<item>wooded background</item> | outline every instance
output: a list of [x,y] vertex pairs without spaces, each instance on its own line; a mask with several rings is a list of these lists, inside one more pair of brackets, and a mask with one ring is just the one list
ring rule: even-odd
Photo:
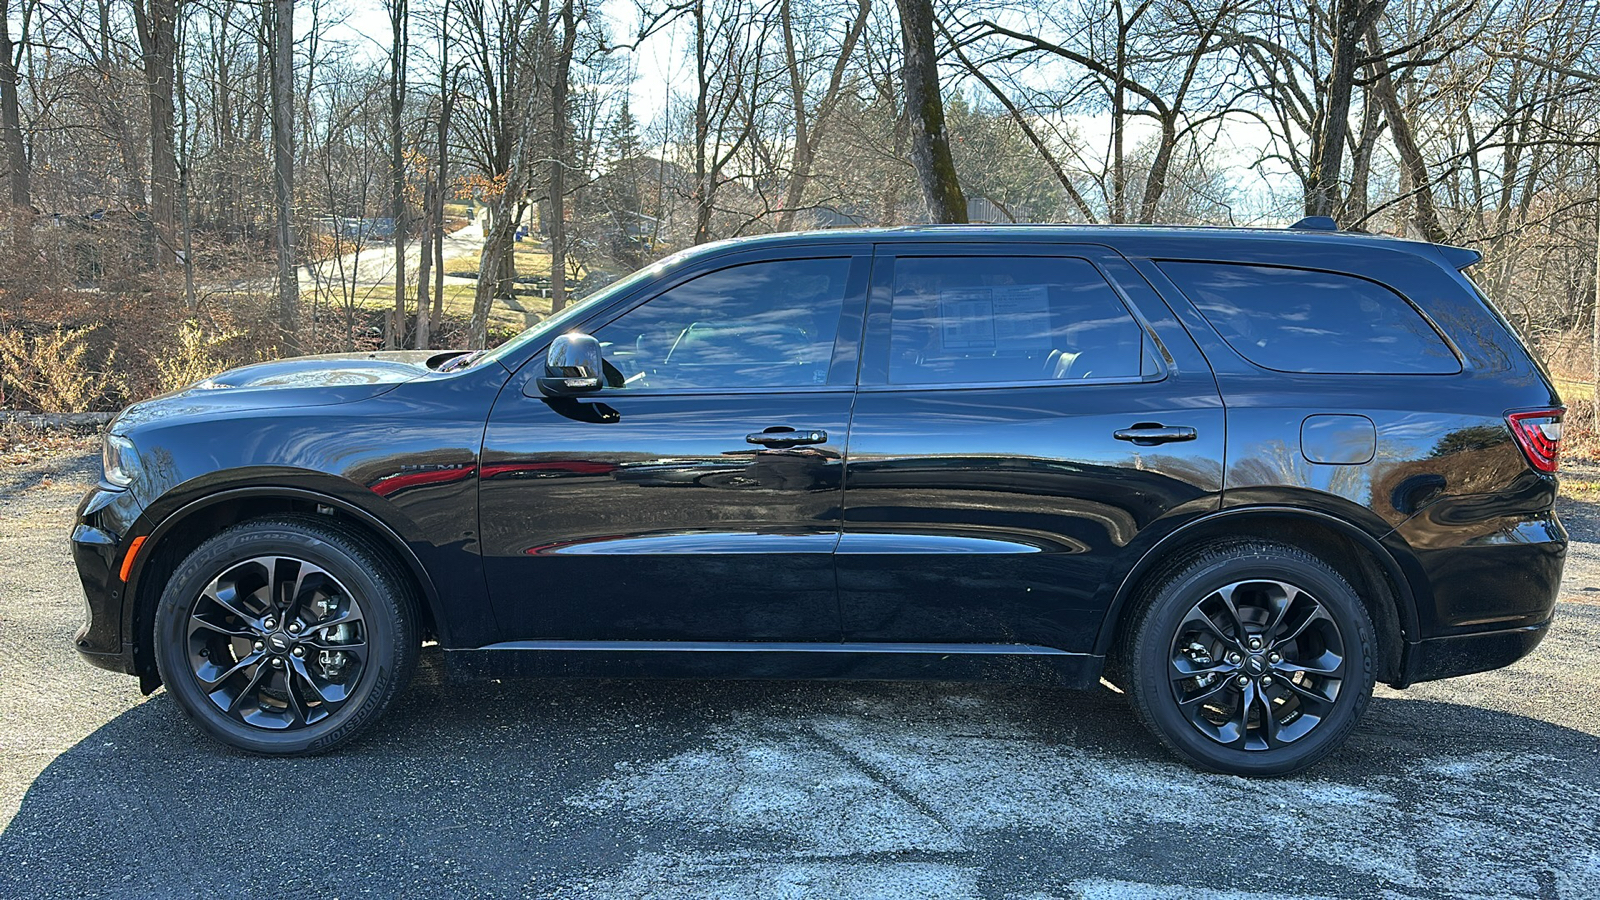
[[[0,405],[43,409],[112,406],[250,358],[371,347],[482,346],[657,257],[713,239],[800,228],[968,221],[1283,225],[1305,214],[1332,215],[1341,226],[1480,248],[1486,259],[1471,274],[1564,375],[1581,383],[1590,375],[1600,214],[1600,3],[1583,0],[984,0],[942,3],[925,0],[359,0],[7,0],[0,38],[0,246]],[[389,261],[378,284],[361,258]]]

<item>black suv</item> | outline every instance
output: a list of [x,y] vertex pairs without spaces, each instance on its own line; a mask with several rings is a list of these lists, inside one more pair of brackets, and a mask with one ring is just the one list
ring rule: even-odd
[[1153,732],[1185,761],[1216,771],[1265,775],[1297,772],[1337,748],[1357,724],[1377,679],[1396,686],[1506,666],[1538,644],[1552,615],[1567,538],[1552,509],[1563,409],[1547,375],[1461,270],[1479,257],[1469,250],[1324,230],[1047,227],[939,227],[778,235],[703,246],[649,267],[490,352],[310,357],[248,366],[125,410],[108,429],[103,482],[83,500],[72,542],[89,603],[77,646],[92,663],[163,685],[208,734],[259,753],[319,752],[351,739],[391,704],[430,637],[457,674],[997,679],[1122,689]]

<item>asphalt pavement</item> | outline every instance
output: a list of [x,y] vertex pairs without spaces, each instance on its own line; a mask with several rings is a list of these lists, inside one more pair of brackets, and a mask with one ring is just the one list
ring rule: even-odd
[[0,473],[0,898],[159,897],[462,897],[779,898],[1600,897],[1600,504],[1567,502],[1562,511],[1575,540],[1555,630],[1534,655],[1505,670],[1397,691],[1382,688],[1347,747],[1301,778],[1265,781],[1201,774],[1174,761],[1137,725],[1121,695],[988,685],[569,680],[452,683],[431,651],[403,701],[362,740],[335,755],[299,760],[258,759],[217,746],[191,727],[165,691],[142,698],[134,680],[81,664],[69,644],[83,605],[64,540],[76,501],[98,465],[91,457],[60,456]]

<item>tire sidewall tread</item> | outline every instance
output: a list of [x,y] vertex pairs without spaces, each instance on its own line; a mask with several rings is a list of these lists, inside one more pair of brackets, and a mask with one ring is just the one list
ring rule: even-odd
[[[330,751],[354,739],[380,717],[410,680],[418,655],[416,600],[413,590],[388,552],[360,536],[314,516],[285,516],[241,522],[206,540],[179,564],[160,595],[154,619],[154,655],[163,682],[183,710],[205,733],[224,744],[251,753],[278,756],[310,755]],[[187,621],[199,593],[211,579],[241,560],[261,555],[298,555],[325,568],[359,597],[372,652],[358,692],[326,721],[285,733],[251,727],[221,713],[195,681],[186,658]]]
[[[1357,726],[1369,702],[1375,682],[1376,637],[1367,608],[1346,579],[1324,561],[1295,546],[1257,540],[1213,544],[1173,561],[1151,581],[1126,631],[1120,655],[1133,706],[1141,721],[1170,751],[1193,766],[1212,772],[1254,777],[1281,777],[1303,772],[1337,750]],[[1356,668],[1344,678],[1334,712],[1311,732],[1287,747],[1266,751],[1242,751],[1225,748],[1198,732],[1174,707],[1167,669],[1173,632],[1182,616],[1208,592],[1227,583],[1255,578],[1284,580],[1309,591],[1336,620],[1346,645],[1346,666]]]

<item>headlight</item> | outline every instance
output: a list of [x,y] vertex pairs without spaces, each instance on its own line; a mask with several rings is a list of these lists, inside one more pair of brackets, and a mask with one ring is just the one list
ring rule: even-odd
[[127,487],[132,483],[134,467],[136,460],[136,451],[131,441],[125,437],[113,434],[107,434],[103,443],[103,474],[107,483],[121,487]]

